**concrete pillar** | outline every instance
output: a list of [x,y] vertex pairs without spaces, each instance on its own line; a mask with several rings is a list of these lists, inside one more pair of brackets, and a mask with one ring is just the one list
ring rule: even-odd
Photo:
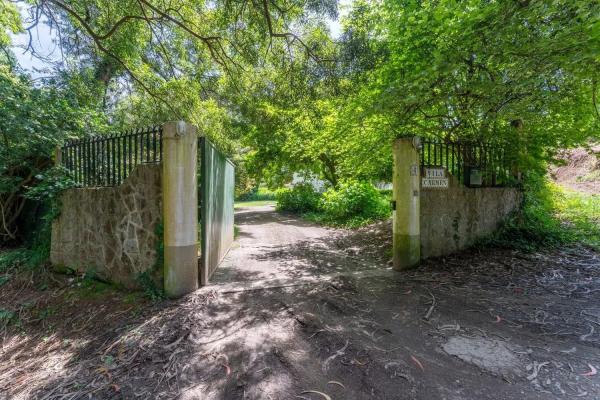
[[162,171],[164,242],[164,289],[167,296],[172,298],[179,297],[198,289],[198,242],[197,213],[198,201],[197,178],[197,132],[195,127],[182,121],[166,123],[163,127],[163,148]]
[[393,199],[395,206],[393,213],[393,261],[394,269],[399,270],[413,267],[419,264],[420,260],[420,174],[419,167],[418,138],[409,137],[396,139],[393,144],[394,169],[393,174]]

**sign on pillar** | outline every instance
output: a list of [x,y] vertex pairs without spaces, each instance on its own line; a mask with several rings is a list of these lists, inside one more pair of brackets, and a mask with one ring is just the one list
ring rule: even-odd
[[394,204],[393,219],[393,261],[394,269],[399,270],[410,268],[420,264],[420,187],[419,154],[420,140],[416,137],[406,137],[395,140],[393,146],[394,165],[393,176],[393,200]]

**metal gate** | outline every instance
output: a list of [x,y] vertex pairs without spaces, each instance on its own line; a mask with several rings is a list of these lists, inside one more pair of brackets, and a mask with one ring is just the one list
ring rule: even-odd
[[234,164],[218,150],[213,143],[205,137],[200,137],[198,145],[199,179],[199,191],[198,195],[199,205],[199,220],[201,251],[199,262],[200,285],[206,285],[219,264],[229,249],[234,239]]

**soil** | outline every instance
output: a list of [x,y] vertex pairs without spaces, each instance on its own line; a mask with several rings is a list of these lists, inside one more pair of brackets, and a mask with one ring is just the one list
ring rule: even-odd
[[559,165],[553,166],[550,170],[550,175],[557,183],[561,185],[577,191],[593,194],[600,194],[600,145],[592,146],[588,149],[581,148],[566,150],[559,155],[559,160],[563,162]]
[[[382,223],[354,232],[325,229],[262,208],[240,211],[236,220],[241,229],[237,243],[226,259],[220,280],[181,299],[153,302],[101,285],[96,287],[78,278],[50,274],[13,276],[0,290],[0,309],[15,311],[16,318],[3,329],[0,356],[0,398],[73,399],[93,398],[224,399],[528,399],[599,398],[600,386],[600,305],[596,299],[600,288],[600,254],[581,246],[528,253],[502,249],[471,250],[450,257],[427,260],[417,269],[398,273],[389,269],[389,223]],[[264,282],[285,280],[286,284],[244,288],[235,278]],[[269,243],[264,241],[269,224],[278,226]]]

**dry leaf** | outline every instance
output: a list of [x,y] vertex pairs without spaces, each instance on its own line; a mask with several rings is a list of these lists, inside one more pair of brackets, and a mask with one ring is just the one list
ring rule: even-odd
[[581,374],[583,376],[593,376],[597,374],[597,370],[593,365],[589,364],[588,365],[591,371]]
[[327,400],[332,400],[330,396],[322,392],[314,390],[310,390],[308,391],[304,391],[300,394],[305,394],[312,393],[321,395],[321,396]]
[[411,354],[411,359],[424,373],[424,368],[422,364],[417,358],[412,355]]
[[225,368],[226,372],[226,374],[228,377],[231,373],[231,367],[230,369],[229,365],[225,364],[220,364]]
[[338,385],[345,389],[345,386],[341,383],[337,381],[329,381],[328,384],[333,384]]

